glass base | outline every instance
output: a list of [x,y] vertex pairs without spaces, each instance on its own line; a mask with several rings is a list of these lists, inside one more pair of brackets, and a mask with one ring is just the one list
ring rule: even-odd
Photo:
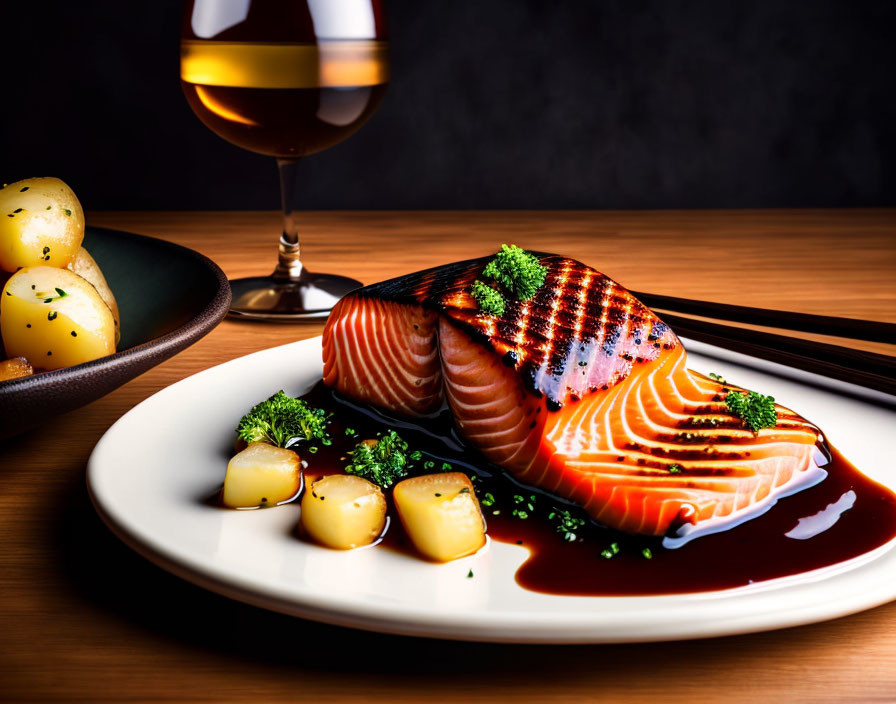
[[344,276],[308,273],[306,269],[298,279],[291,279],[274,276],[242,278],[230,281],[233,297],[230,312],[231,316],[248,319],[287,322],[297,322],[326,318],[332,308],[342,296],[363,285],[358,281]]

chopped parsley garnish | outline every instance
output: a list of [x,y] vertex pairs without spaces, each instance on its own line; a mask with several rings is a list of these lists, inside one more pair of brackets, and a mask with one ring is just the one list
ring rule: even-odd
[[543,285],[547,272],[547,268],[541,265],[537,257],[515,245],[509,245],[503,244],[501,249],[487,265],[483,271],[483,277],[493,279],[498,283],[514,298],[520,301],[526,301],[531,299],[539,287]]
[[[55,288],[56,296],[53,296],[46,292],[35,292],[35,297],[42,298],[44,303],[50,303],[61,298],[67,297],[69,294],[59,287]],[[46,260],[50,257],[45,257]],[[32,285],[32,290],[34,287]]]
[[493,506],[495,502],[495,498],[492,493],[486,492],[480,501],[481,505],[487,507]]
[[573,516],[568,510],[555,509],[548,514],[548,520],[554,522],[556,531],[568,542],[574,542],[577,538],[577,533],[586,523],[585,519]]
[[729,410],[735,415],[742,419],[745,425],[755,433],[761,429],[775,427],[777,423],[777,415],[773,397],[763,395],[753,391],[746,392],[730,391],[725,398],[725,402]]
[[365,440],[360,443],[349,453],[352,463],[345,467],[346,473],[362,477],[384,488],[388,488],[401,479],[407,476],[414,463],[422,458],[422,453],[418,451],[411,452],[407,443],[394,430],[390,430],[376,440]]
[[653,555],[651,550],[649,549],[651,548],[644,548],[641,552],[642,556],[646,559],[652,559]]
[[535,503],[536,499],[535,495],[529,495],[528,499],[524,495],[515,494],[512,498],[513,502],[519,506],[512,509],[511,514],[514,517],[524,520],[529,518],[530,513],[535,510]]
[[670,474],[679,474],[683,471],[683,467],[679,464],[671,464],[667,469]]
[[505,301],[503,295],[497,290],[477,279],[472,286],[471,293],[482,311],[487,314],[500,317],[505,312]]
[[710,378],[719,383],[723,384],[727,383],[725,379],[720,375],[711,372],[711,373],[708,374],[709,378]]
[[617,555],[620,551],[620,547],[618,543],[614,542],[615,543],[611,543],[609,547],[601,552],[601,556],[607,559],[611,559]]
[[472,578],[475,576],[471,568],[468,572],[467,577],[468,578]]
[[529,301],[544,283],[547,273],[547,268],[541,264],[536,256],[515,245],[503,244],[500,251],[488,263],[483,270],[482,275],[484,279],[490,279],[498,284],[498,289],[479,279],[472,284],[471,293],[482,311],[490,315],[500,316],[504,314],[507,298],[519,301]]

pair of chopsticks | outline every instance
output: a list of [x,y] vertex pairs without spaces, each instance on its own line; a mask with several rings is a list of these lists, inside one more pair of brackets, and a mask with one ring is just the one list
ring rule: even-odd
[[697,316],[797,332],[806,332],[842,338],[896,344],[896,324],[762,309],[704,301],[698,301],[640,292],[631,292],[644,304],[659,311],[660,317],[680,335],[745,354],[858,385],[896,396],[896,357],[846,347],[685,317]]

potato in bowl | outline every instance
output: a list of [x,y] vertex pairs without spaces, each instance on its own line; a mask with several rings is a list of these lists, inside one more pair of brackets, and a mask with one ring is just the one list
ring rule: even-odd
[[1,360],[23,358],[27,364],[4,364],[17,372],[7,378],[19,378],[23,369],[43,371],[59,369],[94,360],[113,353],[120,337],[120,321],[116,299],[97,263],[82,245],[85,229],[83,209],[72,189],[58,178],[31,178],[2,186],[0,190],[0,267],[3,287],[0,296],[0,336],[3,352]]
[[[19,363],[0,366],[0,440],[46,424],[52,416],[83,406],[101,397],[191,345],[214,328],[226,314],[230,300],[230,288],[224,273],[208,258],[190,249],[154,238],[116,230],[87,226],[82,246],[89,251],[114,294],[123,322],[120,341],[112,353],[77,365],[23,376],[29,369]],[[1,373],[7,366],[14,375],[5,376]],[[7,352],[0,362],[12,356]]]
[[110,354],[115,351],[115,329],[114,318],[110,309],[90,283],[71,271],[44,266],[22,268],[7,281],[0,299],[0,331],[6,352],[12,357],[24,357],[34,366],[49,370],[72,366]]

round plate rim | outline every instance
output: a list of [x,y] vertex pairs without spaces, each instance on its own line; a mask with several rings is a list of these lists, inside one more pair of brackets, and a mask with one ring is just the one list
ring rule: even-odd
[[[89,457],[87,476],[89,495],[101,519],[124,543],[155,564],[192,583],[231,598],[282,613],[337,625],[398,634],[474,641],[528,643],[605,643],[680,640],[773,630],[837,618],[878,606],[896,598],[895,569],[888,572],[891,578],[876,581],[884,586],[843,596],[836,604],[810,602],[739,614],[734,618],[710,618],[721,614],[732,600],[763,600],[763,594],[782,594],[840,577],[853,575],[881,562],[896,564],[896,540],[849,562],[787,578],[726,590],[678,595],[616,597],[549,597],[577,600],[608,607],[621,602],[635,602],[643,608],[643,623],[633,625],[630,617],[615,620],[612,609],[601,609],[597,620],[578,616],[557,622],[557,613],[545,612],[541,614],[503,612],[500,618],[464,618],[464,614],[434,614],[430,608],[418,609],[406,605],[380,604],[375,610],[344,599],[285,597],[274,590],[247,583],[206,565],[189,564],[145,535],[135,535],[127,521],[111,507],[98,481],[105,444],[136,409],[201,375],[213,374],[223,366],[239,363],[250,357],[282,354],[285,349],[321,345],[317,337],[253,353],[213,367],[166,387],[124,415],[108,430]],[[688,626],[661,624],[646,632],[640,629],[653,617],[649,608],[660,601],[673,603],[682,616],[701,615]],[[701,345],[700,354],[730,359],[733,355],[724,350]]]

